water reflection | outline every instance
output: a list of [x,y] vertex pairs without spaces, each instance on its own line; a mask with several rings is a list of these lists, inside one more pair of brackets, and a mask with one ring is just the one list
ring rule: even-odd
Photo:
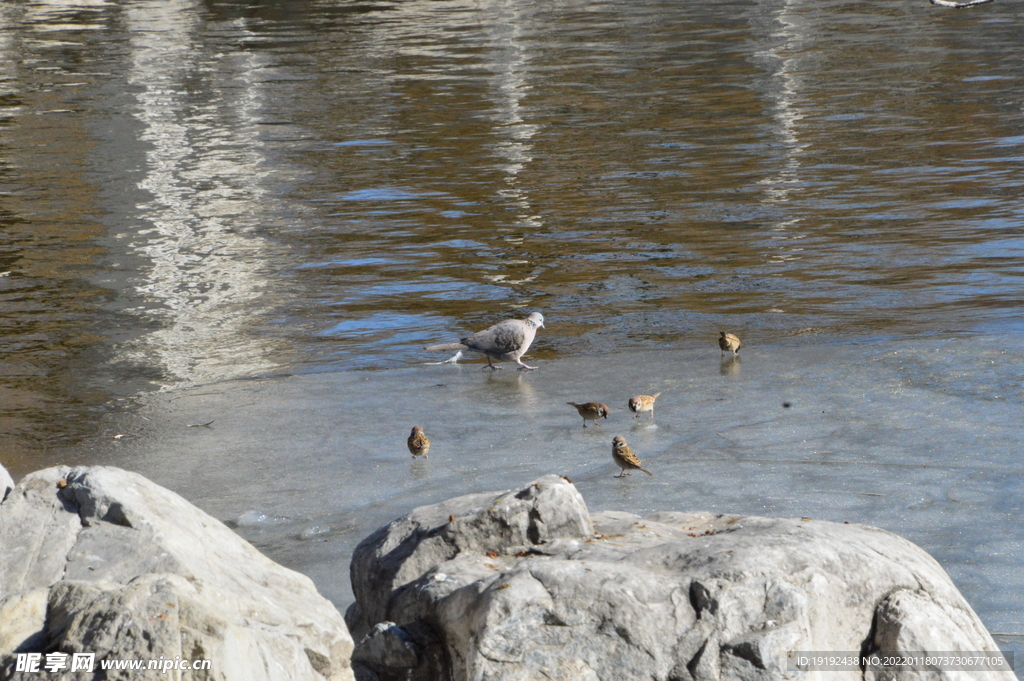
[[[753,55],[754,61],[763,65],[767,72],[764,95],[772,102],[767,111],[776,124],[774,131],[777,137],[782,157],[768,175],[757,182],[765,188],[765,202],[770,203],[783,203],[789,200],[791,191],[800,186],[801,154],[808,143],[799,141],[798,123],[804,118],[800,100],[808,94],[801,92],[800,68],[796,63],[800,56],[809,52],[810,37],[813,33],[800,25],[800,6],[804,4],[798,0],[786,0],[785,2],[766,4],[760,13],[752,13],[751,18],[755,29],[753,33],[758,44]],[[774,229],[778,231],[795,224],[797,220],[781,220]]]
[[[203,40],[197,2],[186,0],[135,2],[126,7],[125,19],[130,39],[130,70],[127,82],[137,90],[135,116],[143,126],[138,138],[147,144],[143,177],[137,185],[152,197],[135,207],[133,218],[142,224],[129,234],[128,246],[148,261],[133,279],[133,294],[140,303],[132,312],[157,323],[157,329],[124,346],[123,355],[136,361],[157,363],[167,375],[167,385],[206,382],[273,369],[266,339],[252,333],[251,320],[263,314],[268,252],[277,250],[254,231],[269,198],[264,185],[268,175],[258,129],[265,97],[261,84],[270,59],[257,52],[213,53]],[[236,40],[250,35],[242,22],[234,22]]]
[[[513,369],[513,365],[496,371],[488,369],[485,364],[483,371],[486,375],[485,379],[489,387],[488,397],[495,400],[506,408],[522,414],[526,419],[535,414],[537,410],[544,408],[542,395],[538,395],[529,372]],[[467,364],[466,369],[477,365]]]
[[410,478],[415,481],[420,481],[427,480],[431,475],[431,464],[429,460],[424,458],[414,457],[410,461],[409,466],[410,474]]
[[[519,174],[531,161],[532,139],[540,129],[538,125],[526,123],[522,116],[521,103],[529,88],[527,80],[529,53],[523,43],[524,25],[532,19],[528,14],[533,8],[511,0],[495,0],[486,10],[493,16],[488,23],[489,49],[488,63],[495,71],[492,87],[495,110],[492,119],[496,127],[495,134],[504,138],[495,145],[495,151],[500,159],[498,168],[506,174],[504,188],[498,189],[498,196],[516,207],[515,223],[502,229],[509,233],[505,239],[511,244],[520,244],[523,238],[516,234],[542,229],[543,222],[531,206],[527,192],[518,181]],[[487,277],[493,281],[505,281],[510,284],[522,284],[536,279],[536,274],[514,281],[509,281],[506,274]],[[523,307],[528,303],[521,303],[518,307]]]
[[556,5],[529,2],[341,4],[324,0],[248,6],[187,0],[112,2],[0,3],[0,221],[0,310],[5,320],[0,377],[10,431],[51,433],[94,418],[85,413],[138,388],[196,383],[271,371],[395,367],[430,361],[420,346],[528,309],[541,309],[559,324],[530,350],[537,360],[688,343],[720,327],[749,329],[758,343],[1018,327],[1022,213],[1016,171],[1021,156],[1019,18],[997,2],[971,13],[933,13],[927,7],[782,0],[751,5],[702,5],[685,11],[659,2]]
[[739,376],[741,365],[741,359],[739,355],[726,355],[721,358],[720,365],[720,374],[723,376]]
[[81,114],[83,87],[90,78],[88,39],[105,26],[99,3],[47,3],[0,3],[0,457],[17,471],[22,458],[91,432],[95,416],[108,398],[88,370],[97,360],[96,346],[110,318],[96,308],[107,293],[88,282],[88,277],[97,269],[96,258],[100,250],[94,240],[103,234],[98,186],[84,173],[95,147]]

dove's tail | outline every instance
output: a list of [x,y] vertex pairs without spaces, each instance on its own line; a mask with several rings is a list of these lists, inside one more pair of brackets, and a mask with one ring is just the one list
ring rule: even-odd
[[424,346],[424,349],[428,351],[450,351],[469,350],[468,346],[461,343],[456,342],[454,343],[449,343],[434,345]]
[[641,467],[638,469],[644,472],[650,476],[653,477],[653,474],[645,469]]

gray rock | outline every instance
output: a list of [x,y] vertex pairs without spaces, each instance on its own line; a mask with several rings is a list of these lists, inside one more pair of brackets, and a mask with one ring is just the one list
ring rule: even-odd
[[[787,671],[788,654],[797,651],[999,651],[989,634],[940,566],[924,551],[896,535],[871,527],[808,520],[697,513],[661,513],[645,518],[615,511],[589,515],[581,498],[569,482],[549,475],[515,492],[471,495],[420,508],[374,533],[356,548],[351,567],[356,603],[347,614],[352,630],[369,634],[379,622],[404,633],[403,644],[420,651],[415,668],[406,666],[412,660],[374,642],[380,634],[362,636],[355,655],[382,681],[402,679],[504,680],[551,679],[765,680],[802,677],[803,672]],[[1013,681],[1013,672],[962,672],[960,678]],[[828,671],[831,680],[863,679],[859,671]]]
[[[337,609],[317,593],[310,579],[273,563],[228,528],[177,495],[133,473],[109,467],[72,469],[60,466],[25,477],[0,506],[0,678],[37,679],[39,674],[14,672],[15,652],[91,652],[101,659],[211,659],[210,679],[281,680],[353,679],[350,663],[352,641]],[[168,678],[157,671],[115,673],[105,678]]]
[[521,490],[505,493],[489,493],[468,495],[437,504],[418,508],[408,515],[382,528],[362,542],[355,549],[350,569],[353,589],[366,622],[371,624],[391,620],[389,613],[393,593],[419,589],[425,579],[434,585],[452,584],[443,573],[435,572],[427,577],[423,576],[433,568],[461,554],[486,557],[488,553],[515,553],[534,550],[539,546],[562,540],[585,541],[593,534],[593,528],[583,499],[572,485],[557,476],[547,476]]
[[378,623],[359,644],[360,655],[353,657],[355,661],[373,664],[380,663],[395,669],[404,669],[416,667],[418,663],[419,649],[410,635],[392,622]]
[[48,598],[48,589],[36,589],[31,591],[18,593],[0,601],[0,651],[7,652],[40,650],[45,644],[45,621]]

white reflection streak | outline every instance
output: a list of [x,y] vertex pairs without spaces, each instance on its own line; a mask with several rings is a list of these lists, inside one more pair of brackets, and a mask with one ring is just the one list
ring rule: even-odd
[[[789,201],[792,186],[799,182],[800,158],[807,144],[801,144],[798,134],[798,123],[804,116],[799,107],[799,93],[802,85],[799,76],[795,75],[795,58],[787,55],[797,52],[797,44],[803,37],[801,29],[796,25],[790,8],[794,0],[784,0],[779,14],[769,13],[767,19],[773,25],[777,22],[783,26],[770,32],[768,39],[774,42],[781,38],[784,42],[781,47],[773,47],[756,55],[768,65],[770,82],[768,96],[775,101],[771,116],[777,121],[776,134],[780,141],[785,157],[781,168],[758,182],[764,187],[766,203],[781,203]],[[789,218],[776,224],[772,230],[779,233],[775,238],[784,242],[803,237],[791,231],[798,225],[799,218]],[[773,261],[783,261],[799,259],[802,248],[787,246],[777,242],[778,250],[770,256]]]
[[784,26],[771,34],[770,39],[784,38],[786,43],[780,48],[772,48],[761,54],[772,64],[779,64],[772,75],[773,86],[768,94],[775,100],[772,116],[778,123],[777,133],[781,140],[786,158],[785,164],[777,174],[761,181],[772,200],[781,202],[788,200],[789,189],[786,185],[796,183],[800,162],[799,157],[804,146],[799,143],[796,125],[803,117],[797,102],[800,85],[799,78],[793,74],[794,59],[785,54],[793,51],[800,36],[800,31],[790,19],[789,7],[792,0],[785,0],[783,9],[775,19]]
[[493,81],[496,91],[494,121],[508,138],[496,145],[496,152],[505,161],[499,166],[506,174],[506,189],[498,191],[501,196],[514,202],[519,208],[518,220],[533,229],[541,226],[541,220],[532,213],[530,202],[517,183],[518,175],[528,162],[532,161],[532,139],[539,129],[536,125],[524,123],[520,113],[520,103],[529,88],[525,76],[528,54],[521,41],[522,27],[521,4],[513,0],[495,0],[492,6],[493,12],[489,30],[492,45],[490,66],[496,71]]
[[[259,262],[266,243],[256,236],[235,234],[253,221],[253,211],[262,198],[259,143],[253,130],[262,92],[249,76],[252,66],[243,63],[228,88],[216,88],[215,75],[200,62],[203,52],[196,39],[198,5],[190,0],[155,0],[128,4],[125,12],[131,47],[130,83],[138,87],[136,117],[144,125],[139,139],[148,144],[144,177],[138,185],[153,197],[136,209],[149,228],[139,230],[132,246],[152,263],[135,287],[144,304],[136,313],[158,317],[161,326],[126,349],[130,359],[163,367],[172,383],[195,384],[258,372],[272,367],[259,340],[247,334],[246,322],[258,313],[264,283],[254,271],[254,262]],[[198,93],[189,94],[189,80],[203,84]]]
[[[47,22],[53,22],[61,18],[75,19],[67,24],[60,24],[59,29],[101,28],[101,25],[91,25],[84,23],[79,15],[81,10],[98,10],[115,4],[109,0],[35,0],[26,6],[24,22],[32,26],[33,30],[50,30],[52,26],[46,26]],[[6,26],[15,24],[2,24]]]
[[[0,94],[5,94],[15,90],[14,83],[16,82],[18,61],[15,57],[14,36],[13,26],[18,25],[15,16],[15,6],[7,3],[0,3]],[[7,115],[11,115],[9,109]]]

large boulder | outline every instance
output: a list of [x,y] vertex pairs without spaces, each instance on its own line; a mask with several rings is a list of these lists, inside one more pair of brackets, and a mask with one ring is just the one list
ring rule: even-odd
[[[420,508],[373,533],[356,548],[350,569],[356,602],[345,615],[358,643],[352,659],[358,678],[382,680],[589,680],[653,679],[669,681],[735,679],[762,681],[803,676],[789,665],[789,654],[799,651],[904,652],[961,650],[999,652],[996,644],[940,566],[923,550],[902,538],[873,527],[799,519],[670,512],[644,518],[621,512],[588,513],[581,497],[567,480],[549,475],[513,492],[471,495]],[[944,674],[857,668],[826,673],[830,680],[874,678],[941,678]],[[959,678],[1014,681],[1013,672],[964,672]]]
[[39,672],[16,671],[16,654],[22,652],[95,653],[95,672],[61,676],[78,679],[179,678],[157,671],[99,671],[102,660],[210,660],[210,670],[186,678],[250,681],[352,680],[350,661],[353,642],[336,608],[320,595],[309,578],[275,564],[217,520],[173,493],[136,474],[111,467],[70,468],[58,467],[31,474],[14,487],[0,506],[0,679],[39,679]]

